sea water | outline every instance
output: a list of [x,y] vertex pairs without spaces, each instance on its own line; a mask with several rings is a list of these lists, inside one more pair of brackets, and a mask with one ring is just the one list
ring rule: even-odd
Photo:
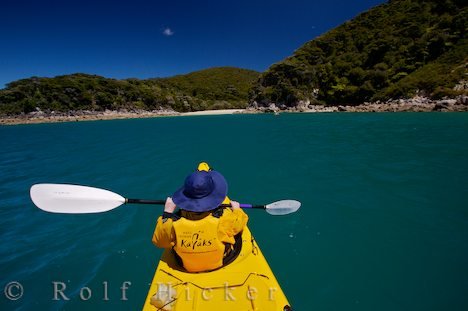
[[144,302],[153,274],[162,251],[152,246],[151,239],[157,217],[161,214],[162,206],[122,206],[107,213],[80,215],[53,214],[44,212],[34,206],[29,197],[29,188],[36,183],[70,183],[105,188],[131,198],[164,199],[182,185],[185,176],[194,170],[200,161],[207,161],[228,179],[230,197],[243,203],[264,204],[283,199],[295,199],[303,202],[300,211],[286,216],[272,216],[260,210],[248,211],[250,227],[292,305],[295,310],[468,310],[468,113],[410,113],[350,114],[323,114],[240,115],[183,117],[8,126],[0,126],[0,310],[139,310]]

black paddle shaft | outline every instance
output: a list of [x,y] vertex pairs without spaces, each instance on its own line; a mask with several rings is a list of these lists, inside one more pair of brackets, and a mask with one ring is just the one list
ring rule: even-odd
[[126,199],[126,202],[124,203],[133,204],[147,204],[160,205],[164,205],[166,201],[164,200],[154,200],[136,199]]

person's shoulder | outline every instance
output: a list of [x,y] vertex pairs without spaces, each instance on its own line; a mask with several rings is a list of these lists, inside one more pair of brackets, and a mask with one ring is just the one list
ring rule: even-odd
[[247,214],[240,208],[233,209],[229,208],[226,208],[225,207],[223,216],[224,215],[228,217],[230,216],[242,214]]

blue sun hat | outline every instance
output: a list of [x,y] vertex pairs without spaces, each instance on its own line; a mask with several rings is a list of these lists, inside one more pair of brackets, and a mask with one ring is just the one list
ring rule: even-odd
[[227,194],[228,188],[226,180],[219,172],[211,170],[208,171],[202,170],[193,173],[186,177],[184,185],[173,194],[172,197],[173,202],[181,209],[194,212],[204,212],[212,210],[218,207],[224,200]]

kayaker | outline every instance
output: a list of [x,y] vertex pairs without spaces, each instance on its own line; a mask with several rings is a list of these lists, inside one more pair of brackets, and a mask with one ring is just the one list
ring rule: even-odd
[[[161,248],[172,248],[180,258],[185,269],[190,272],[197,272],[213,270],[221,267],[233,251],[236,243],[236,236],[242,232],[248,221],[248,216],[240,207],[238,202],[230,200],[227,196],[228,185],[224,177],[218,172],[210,169],[207,163],[199,163],[198,170],[186,177],[184,185],[166,200],[164,212],[158,219],[152,240],[155,245]],[[226,208],[219,205],[231,203],[231,207]],[[175,212],[176,206],[180,209]]]

